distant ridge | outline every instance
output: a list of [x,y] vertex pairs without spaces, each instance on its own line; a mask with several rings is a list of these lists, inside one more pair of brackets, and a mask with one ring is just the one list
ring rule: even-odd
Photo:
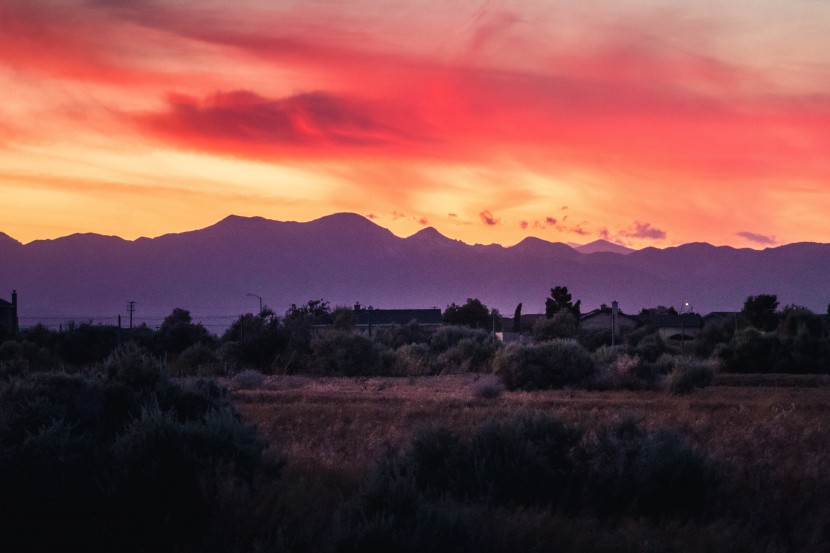
[[697,243],[662,249],[650,248],[634,251],[601,240],[575,248],[530,237],[513,246],[469,245],[446,237],[431,227],[403,239],[358,214],[339,213],[308,222],[280,222],[257,217],[231,216],[203,229],[131,241],[89,233],[23,244],[0,233],[0,298],[15,288],[19,294],[21,317],[78,314],[123,315],[127,301],[136,300],[137,312],[144,316],[164,316],[178,306],[196,313],[229,314],[252,310],[250,294],[258,295],[279,314],[291,304],[322,298],[334,305],[364,304],[380,308],[442,307],[474,297],[508,314],[521,302],[526,313],[544,311],[544,300],[553,286],[566,285],[586,310],[617,300],[626,312],[635,312],[643,307],[689,303],[699,312],[738,310],[749,294],[776,293],[782,305],[797,304],[824,313],[830,300],[827,276],[830,272],[830,245],[810,243],[788,245],[759,251]]

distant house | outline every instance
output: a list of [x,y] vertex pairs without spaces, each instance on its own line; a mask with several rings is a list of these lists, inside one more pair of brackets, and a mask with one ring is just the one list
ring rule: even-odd
[[[598,309],[596,309],[582,315],[579,324],[580,328],[584,330],[607,330],[610,332],[614,315],[614,308],[604,304]],[[632,330],[641,324],[638,318],[628,315],[617,309],[616,316],[616,328],[617,334]]]
[[694,339],[700,331],[703,326],[703,317],[694,313],[686,313],[682,314],[664,314],[648,316],[642,319],[650,329],[657,332],[663,339],[670,340],[675,340]]
[[442,325],[442,311],[436,308],[426,309],[383,309],[361,308],[357,307],[355,311],[355,328],[368,331],[373,328],[380,327],[386,327],[394,325],[404,325],[413,322],[428,328],[436,328]]
[[[522,314],[520,318],[520,331],[528,331],[533,329],[534,325],[541,321],[548,319],[543,312],[542,314]],[[511,334],[514,327],[514,317],[501,317],[502,328],[506,334]]]
[[703,327],[713,324],[721,324],[727,321],[736,324],[740,315],[740,312],[717,311],[718,312],[712,312],[702,317]]
[[18,331],[17,293],[13,290],[10,302],[0,299],[0,329],[13,334]]

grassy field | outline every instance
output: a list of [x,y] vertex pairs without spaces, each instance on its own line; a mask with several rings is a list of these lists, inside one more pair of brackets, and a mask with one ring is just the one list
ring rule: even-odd
[[823,379],[786,380],[774,387],[775,379],[733,378],[686,396],[673,396],[664,391],[645,392],[564,390],[533,392],[504,392],[492,399],[481,398],[481,388],[491,384],[486,376],[468,374],[407,379],[268,377],[253,389],[236,389],[233,393],[235,406],[244,417],[255,424],[270,447],[287,461],[281,497],[274,506],[285,520],[295,517],[307,536],[295,536],[296,543],[305,543],[329,525],[336,507],[356,494],[385,453],[405,451],[420,428],[443,425],[463,435],[488,422],[503,420],[520,413],[543,413],[591,432],[611,423],[632,419],[648,430],[673,428],[714,463],[720,476],[718,491],[705,515],[689,522],[682,520],[655,527],[653,522],[636,519],[617,520],[612,524],[590,518],[563,518],[555,513],[527,510],[498,513],[489,507],[476,515],[484,527],[489,518],[498,517],[500,529],[511,528],[517,541],[529,547],[558,547],[564,550],[607,551],[719,551],[830,551],[830,408],[830,390]]

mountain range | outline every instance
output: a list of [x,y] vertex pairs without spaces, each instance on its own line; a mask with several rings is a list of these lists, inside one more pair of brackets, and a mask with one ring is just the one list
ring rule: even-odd
[[524,313],[542,312],[551,287],[564,284],[582,304],[585,311],[616,299],[624,312],[635,313],[644,307],[690,303],[696,312],[739,310],[748,295],[776,293],[782,305],[797,304],[824,313],[830,301],[830,244],[800,243],[761,250],[741,249],[697,243],[663,249],[649,248],[635,251],[601,241],[576,248],[531,237],[513,246],[471,245],[447,238],[431,227],[403,239],[357,214],[341,213],[304,223],[232,216],[201,230],[133,240],[85,233],[23,244],[0,232],[0,299],[18,290],[20,317],[74,316],[79,317],[124,314],[127,302],[135,300],[137,315],[162,316],[179,306],[199,315],[234,314],[258,309],[253,293],[280,314],[292,303],[304,303],[310,299],[325,299],[333,305],[361,304],[378,308],[444,307],[474,297],[510,316],[521,301]]

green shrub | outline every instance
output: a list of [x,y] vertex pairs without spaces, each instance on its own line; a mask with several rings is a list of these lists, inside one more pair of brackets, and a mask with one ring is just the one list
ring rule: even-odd
[[440,328],[433,333],[429,339],[429,345],[432,352],[436,354],[442,353],[454,347],[460,342],[465,339],[472,339],[480,342],[484,342],[491,338],[491,334],[485,330],[479,329],[472,329],[468,327],[456,325],[448,325]]
[[412,321],[406,324],[400,325],[395,324],[387,327],[378,328],[375,332],[374,336],[374,340],[378,343],[390,349],[397,349],[403,346],[414,344],[424,344],[429,342],[430,338],[430,333],[422,326],[414,321]]
[[477,332],[471,336],[463,338],[454,345],[439,354],[436,360],[436,364],[442,373],[468,372],[476,372],[489,371],[492,359],[499,346],[497,342],[487,333]]
[[127,347],[113,353],[106,363],[108,379],[58,373],[33,374],[11,381],[0,389],[0,516],[0,547],[4,550],[46,550],[225,551],[234,548],[247,549],[239,528],[228,525],[222,511],[223,505],[249,498],[258,475],[279,465],[267,465],[261,456],[264,448],[253,429],[230,411],[226,393],[212,382],[200,381],[183,387],[167,379],[159,363],[136,347]]
[[704,510],[707,499],[717,483],[716,474],[712,465],[702,454],[693,448],[674,430],[662,430],[649,434],[630,419],[601,429],[584,445],[587,470],[582,502],[584,507],[601,517],[629,515],[643,515],[655,518],[696,515]]
[[260,372],[252,369],[248,369],[236,374],[231,380],[231,385],[234,389],[243,390],[251,390],[261,388],[265,380],[264,375]]
[[545,341],[557,339],[575,338],[578,332],[578,320],[571,312],[562,310],[556,313],[551,318],[541,319],[537,321],[533,326],[532,333],[534,338],[538,341]]
[[172,364],[173,373],[179,376],[195,375],[204,376],[218,376],[224,372],[217,353],[211,346],[204,342],[199,342],[184,349]]
[[575,481],[572,477],[575,469],[572,453],[581,435],[579,431],[549,417],[537,416],[518,416],[499,423],[489,423],[479,427],[467,440],[442,427],[423,430],[416,435],[408,452],[402,462],[415,476],[418,489],[435,498],[447,493],[459,499],[517,505],[563,505],[573,498]]
[[452,506],[428,500],[419,494],[412,474],[389,458],[384,462],[360,494],[341,508],[331,538],[331,550],[338,553],[388,552],[417,553],[427,551],[445,553],[482,551],[482,546],[472,529],[472,524],[465,516]]
[[556,340],[539,344],[526,344],[512,343],[497,351],[493,363],[493,371],[505,384],[509,390],[519,389],[528,390],[546,389],[585,385],[595,372],[595,365],[589,353],[573,340]]
[[668,382],[669,390],[675,394],[687,394],[698,388],[703,388],[711,385],[714,380],[715,369],[712,362],[696,360],[685,358],[678,358],[672,371],[669,375]]
[[394,351],[393,373],[400,376],[418,376],[432,374],[436,373],[434,357],[431,352],[429,347],[423,343],[413,343],[401,346]]
[[506,389],[504,383],[496,377],[491,375],[485,375],[475,381],[472,387],[474,397],[482,399],[498,399]]
[[591,382],[592,389],[607,390],[635,390],[656,389],[658,384],[658,376],[653,364],[647,363],[638,357],[620,353],[617,357],[603,365],[598,365],[597,374]]
[[126,345],[114,350],[104,362],[104,369],[110,381],[117,382],[134,389],[147,390],[155,388],[164,378],[164,367],[160,361],[152,357],[144,350],[133,344]]
[[334,331],[313,339],[311,345],[311,353],[308,360],[309,370],[314,373],[351,376],[383,374],[387,372],[382,348],[375,345],[371,339],[361,334]]

